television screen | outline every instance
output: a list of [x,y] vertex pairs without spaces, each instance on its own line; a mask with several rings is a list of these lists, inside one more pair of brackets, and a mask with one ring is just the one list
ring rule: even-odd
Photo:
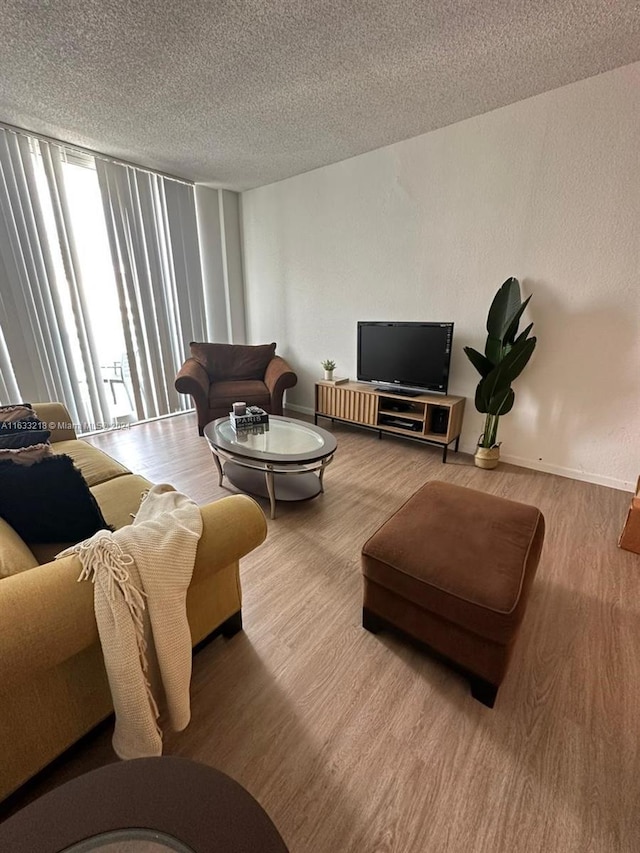
[[443,393],[447,392],[453,332],[453,323],[415,322],[369,322],[359,321],[358,327],[357,380],[393,386]]

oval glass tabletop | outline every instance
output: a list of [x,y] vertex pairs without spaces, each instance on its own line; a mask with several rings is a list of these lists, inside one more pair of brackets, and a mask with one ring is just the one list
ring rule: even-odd
[[86,839],[65,849],[62,853],[194,853],[193,849],[177,839],[160,831],[140,828],[128,828],[105,832]]
[[217,419],[205,427],[204,434],[213,446],[234,454],[250,458],[286,462],[301,462],[321,459],[331,454],[336,450],[337,442],[332,434],[317,426],[279,416],[270,416],[268,424],[236,432],[228,417]]

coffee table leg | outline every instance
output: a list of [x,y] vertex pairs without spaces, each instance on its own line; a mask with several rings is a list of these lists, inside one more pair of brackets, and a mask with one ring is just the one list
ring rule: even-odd
[[324,471],[328,462],[326,459],[322,461],[321,467],[318,475],[319,478],[320,490],[321,493],[324,493],[323,481]]
[[223,469],[219,458],[216,453],[211,452],[213,457],[218,470],[219,478],[218,486],[222,486],[223,482]]
[[274,475],[273,470],[269,469],[265,470],[265,475],[267,490],[269,495],[271,511],[271,519],[275,519],[276,515],[275,489],[274,480]]

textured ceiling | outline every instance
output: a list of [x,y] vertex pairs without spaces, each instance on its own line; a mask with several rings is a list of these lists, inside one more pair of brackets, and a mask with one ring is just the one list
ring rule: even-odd
[[640,17],[638,0],[365,0],[173,0],[0,0],[0,120],[198,181],[238,189],[262,185],[398,141],[640,59]]

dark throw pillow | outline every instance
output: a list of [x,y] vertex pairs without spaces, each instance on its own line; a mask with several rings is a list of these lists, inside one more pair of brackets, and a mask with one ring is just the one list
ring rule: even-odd
[[50,437],[50,431],[46,430],[40,430],[35,428],[15,430],[6,430],[0,429],[0,450],[29,447],[33,445],[47,443]]
[[27,465],[32,465],[40,461],[45,457],[53,454],[53,449],[49,442],[48,442],[13,448],[0,448],[0,461],[8,460],[16,464]]
[[26,416],[30,416],[35,415],[31,403],[18,403],[16,404],[12,404],[0,406],[0,424],[7,422],[12,422],[20,419]]
[[89,537],[101,529],[112,529],[106,522],[95,499],[81,473],[75,466],[71,457],[64,455],[51,455],[30,466],[18,465],[11,461],[0,461],[0,515],[26,543],[78,542]]
[[16,404],[18,405],[4,406],[0,407],[0,451],[10,449],[28,447],[32,445],[46,443],[50,437],[50,432],[47,428],[47,424],[40,421],[29,404]]

